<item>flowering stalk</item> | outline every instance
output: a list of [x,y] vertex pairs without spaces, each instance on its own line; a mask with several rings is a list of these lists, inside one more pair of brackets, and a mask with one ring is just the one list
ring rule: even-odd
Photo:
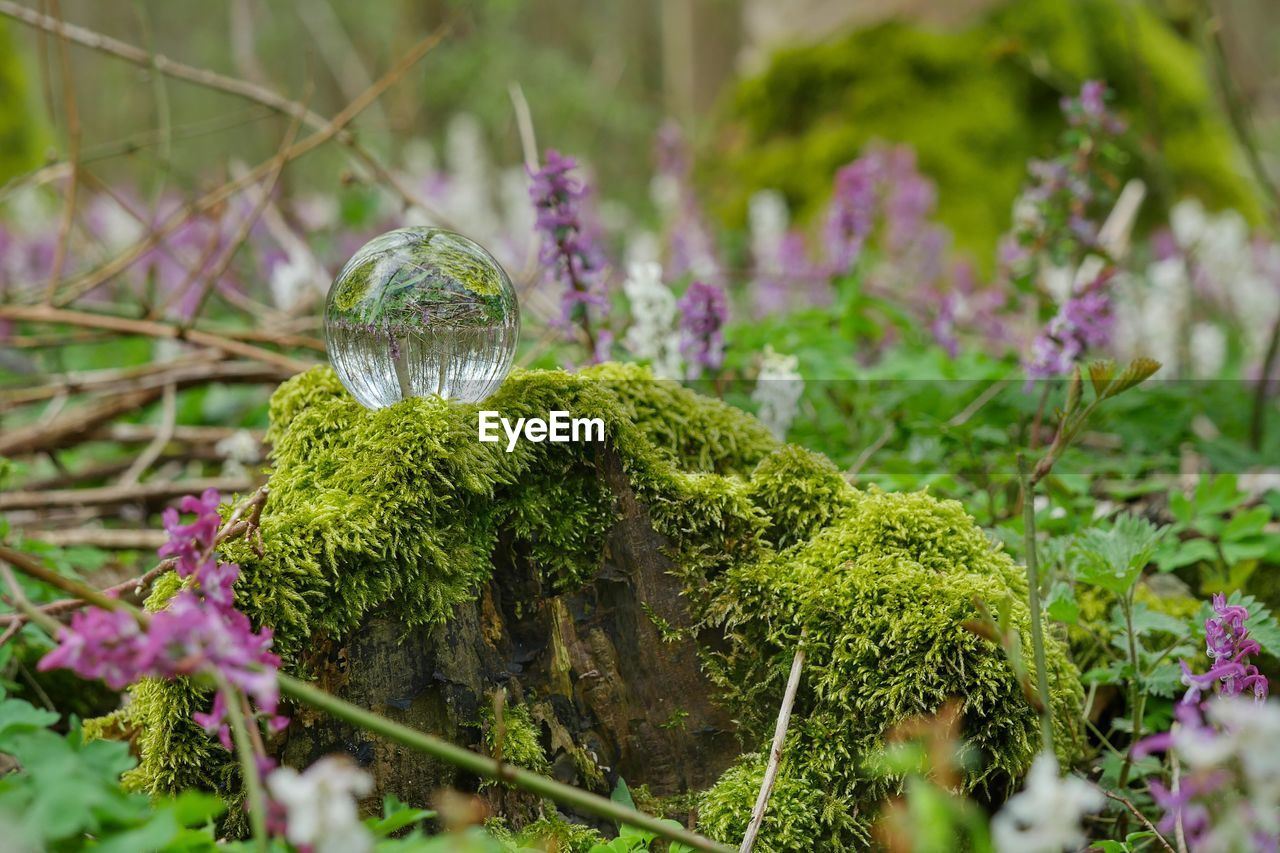
[[587,193],[585,185],[570,174],[578,166],[575,160],[552,149],[546,152],[546,165],[540,170],[529,170],[531,199],[536,210],[536,226],[542,232],[541,262],[551,268],[567,287],[562,299],[561,325],[567,328],[577,324],[594,359],[601,360],[601,349],[608,346],[606,336],[593,330],[590,309],[595,306],[603,315],[609,305],[599,290],[602,267],[601,254],[584,225],[580,206]]
[[720,287],[699,281],[693,281],[676,305],[680,311],[680,352],[688,364],[687,373],[689,379],[697,379],[705,369],[715,372],[723,365],[725,344],[723,330],[728,314],[728,304],[726,295]]

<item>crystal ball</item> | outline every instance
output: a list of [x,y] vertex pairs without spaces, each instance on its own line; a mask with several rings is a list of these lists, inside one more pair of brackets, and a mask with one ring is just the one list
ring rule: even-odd
[[434,395],[462,402],[479,402],[496,390],[510,371],[518,338],[519,316],[517,297],[507,274],[486,250],[465,236],[440,228],[416,227],[394,230],[378,236],[359,249],[344,266],[330,288],[325,308],[325,336],[330,361],[344,387],[365,407],[376,410],[409,397]]

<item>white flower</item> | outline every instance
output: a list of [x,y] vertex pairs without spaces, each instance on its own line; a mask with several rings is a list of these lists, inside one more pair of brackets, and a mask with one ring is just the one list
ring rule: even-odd
[[799,403],[804,391],[804,382],[798,370],[799,361],[797,356],[776,353],[768,344],[764,350],[755,388],[751,399],[759,405],[757,415],[778,439],[785,439],[786,434],[798,411]]
[[682,373],[682,362],[679,350],[679,334],[677,328],[677,302],[674,294],[662,281],[662,269],[658,263],[631,263],[623,288],[631,306],[632,322],[623,341],[634,357],[650,360],[655,376],[661,378],[678,378]]
[[345,756],[328,756],[317,761],[301,774],[289,767],[278,768],[268,776],[266,784],[271,795],[287,812],[287,838],[293,845],[308,845],[317,853],[364,853],[373,849],[373,836],[359,820],[356,798],[367,795],[373,790],[372,778]]
[[1050,753],[1043,753],[1036,758],[1026,779],[1023,791],[1011,798],[993,819],[991,825],[994,846],[999,853],[1055,853],[1066,849],[1077,849],[1085,843],[1086,837],[1080,826],[1081,818],[1086,814],[1098,811],[1104,804],[1104,796],[1095,786],[1076,776],[1061,777],[1056,759]]
[[222,474],[227,477],[239,477],[247,474],[247,466],[261,461],[261,447],[257,439],[248,430],[241,429],[215,443],[215,452],[223,459]]
[[286,259],[276,264],[271,270],[269,287],[276,306],[282,309],[288,309],[298,304],[308,290],[319,290],[328,285],[326,272],[311,252],[303,247],[289,247],[287,251]]
[[780,247],[787,233],[789,216],[787,205],[784,196],[776,190],[761,190],[750,196],[748,213],[751,241],[751,249],[758,271],[768,273],[778,273]]
[[1216,378],[1225,364],[1227,353],[1227,341],[1225,333],[1219,326],[1209,323],[1198,323],[1191,329],[1190,350],[1190,357],[1193,374],[1198,378]]

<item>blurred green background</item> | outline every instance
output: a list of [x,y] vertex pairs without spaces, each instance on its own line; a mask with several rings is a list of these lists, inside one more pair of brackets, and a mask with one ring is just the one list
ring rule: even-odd
[[[824,202],[833,172],[873,139],[914,144],[924,172],[938,179],[942,215],[961,245],[982,254],[1006,221],[1028,157],[1047,148],[1056,134],[1057,99],[1088,77],[1105,78],[1139,131],[1134,161],[1163,203],[1186,192],[1259,218],[1259,200],[1233,145],[1203,46],[1207,6],[1191,0],[891,0],[789,0],[651,0],[621,3],[580,0],[382,2],[242,0],[211,4],[62,0],[64,18],[197,66],[228,73],[305,101],[326,116],[342,108],[417,38],[446,24],[448,39],[357,122],[364,142],[394,157],[414,138],[442,142],[451,115],[474,114],[498,162],[519,163],[522,151],[509,89],[517,83],[527,98],[540,144],[575,153],[590,162],[605,196],[644,212],[652,169],[654,132],[665,117],[676,117],[697,142],[699,185],[722,222],[741,225],[749,195],[761,187],[780,188],[802,219]],[[257,106],[71,46],[70,53],[83,127],[82,156],[104,179],[187,186],[218,179],[232,157],[249,163],[271,156],[285,130],[285,120]],[[0,37],[0,182],[65,155],[64,112],[56,71],[57,41],[12,22]],[[1280,6],[1269,0],[1234,0],[1216,5],[1223,41],[1266,157],[1275,158],[1280,98]],[[341,153],[329,147],[291,168],[285,181],[325,192],[339,186],[346,168]]]

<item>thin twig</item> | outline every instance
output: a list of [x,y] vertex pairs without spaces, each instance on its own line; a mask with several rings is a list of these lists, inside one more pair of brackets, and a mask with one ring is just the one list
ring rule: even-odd
[[776,724],[775,731],[761,788],[753,808],[750,822],[739,849],[739,853],[751,853],[762,824],[772,790],[778,774],[790,718],[798,687],[804,660],[807,631],[803,629],[794,655],[789,676]]
[[71,325],[88,328],[104,329],[120,333],[183,341],[202,346],[212,347],[225,353],[279,366],[296,373],[308,369],[312,364],[257,346],[232,339],[221,334],[194,328],[186,328],[158,321],[137,319],[38,305],[0,305],[0,318],[42,323]]
[[[77,44],[156,71],[161,74],[252,101],[285,115],[297,117],[307,126],[314,129],[324,128],[329,121],[303,105],[257,84],[186,64],[76,25],[69,24],[6,0],[0,0],[0,14],[47,32],[55,33]],[[350,151],[354,158],[380,181],[399,196],[406,207],[418,207],[441,224],[448,225],[447,221],[408,189],[374,154],[362,145],[351,132],[340,128],[335,134],[336,140]],[[447,26],[440,29],[432,38],[442,37],[447,31]]]
[[249,237],[252,230],[268,204],[286,164],[288,151],[292,146],[300,125],[299,117],[295,117],[288,129],[278,150],[270,172],[261,189],[261,197],[254,205],[250,213],[241,223],[225,249],[213,264],[200,284],[200,290],[190,315],[189,325],[199,316],[209,295],[230,265],[236,254]]
[[160,429],[155,436],[118,480],[117,485],[123,487],[135,484],[160,455],[172,436],[177,414],[175,385],[171,383],[164,387]]
[[[79,185],[81,130],[77,103],[65,37],[58,38],[58,51],[68,142],[68,160],[70,167],[66,197],[58,232],[55,250],[45,293],[45,303],[52,303],[65,263],[74,219]],[[59,0],[51,0],[51,6],[56,18],[61,19]]]
[[17,509],[47,509],[59,507],[74,507],[124,503],[147,503],[198,493],[211,488],[223,492],[246,492],[254,486],[252,481],[243,477],[228,478],[224,477],[110,486],[95,488],[37,491],[11,491],[0,494],[0,511],[11,511]]
[[1174,849],[1150,821],[1130,800],[1107,789],[1099,788],[1105,796],[1124,805],[1154,837],[1168,853],[1174,853]]

